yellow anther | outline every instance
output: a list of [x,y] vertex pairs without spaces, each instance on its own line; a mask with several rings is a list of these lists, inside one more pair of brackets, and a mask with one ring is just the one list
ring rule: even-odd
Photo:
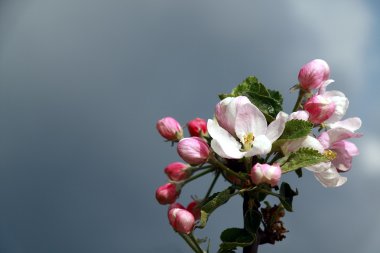
[[245,150],[247,150],[251,149],[252,145],[252,143],[254,140],[254,138],[253,133],[249,133],[245,135],[243,139],[244,143],[243,144]]
[[334,160],[337,156],[336,152],[335,152],[331,150],[325,150],[324,152],[324,156],[328,158],[330,161]]

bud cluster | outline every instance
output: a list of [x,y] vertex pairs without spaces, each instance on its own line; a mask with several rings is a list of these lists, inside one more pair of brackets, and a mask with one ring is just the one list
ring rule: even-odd
[[[228,244],[229,250],[242,245],[241,240],[251,239],[255,244],[274,243],[285,238],[286,230],[281,219],[285,215],[285,211],[292,211],[292,199],[298,194],[298,190],[293,190],[288,183],[284,182],[284,174],[295,171],[302,178],[302,168],[311,171],[319,182],[326,187],[339,187],[347,181],[341,174],[351,169],[352,160],[359,152],[356,146],[347,139],[361,137],[356,131],[361,127],[361,120],[356,117],[342,120],[348,108],[349,101],[341,91],[327,90],[327,86],[333,82],[330,78],[330,68],[324,60],[315,59],[301,67],[298,76],[299,84],[294,87],[300,91],[293,111],[289,114],[282,111],[282,97],[279,92],[268,89],[254,77],[248,77],[228,94],[220,94],[221,101],[215,106],[215,114],[207,120],[196,118],[186,124],[190,137],[186,137],[180,123],[172,117],[166,117],[157,121],[156,128],[162,137],[176,146],[177,154],[183,161],[172,162],[163,169],[169,181],[156,189],[156,200],[163,205],[168,205],[168,220],[173,229],[181,235],[195,252],[203,252],[193,233],[196,228],[203,228],[212,212],[234,196],[239,195],[243,198],[244,228],[240,229],[234,228],[226,230],[225,235],[240,230],[238,234],[230,235],[237,240],[222,242],[220,252],[224,252],[224,245]],[[185,207],[178,201],[183,187],[192,181],[209,174],[213,174],[213,180],[201,200],[197,199],[192,201]],[[230,185],[226,190],[213,192],[218,178],[224,178]],[[279,202],[271,207],[266,199],[270,195],[276,197]],[[261,207],[264,202],[268,205],[265,209]],[[220,236],[223,241],[226,236]]]

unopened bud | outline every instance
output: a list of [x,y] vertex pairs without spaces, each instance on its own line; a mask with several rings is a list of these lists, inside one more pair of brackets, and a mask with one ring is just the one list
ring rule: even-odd
[[169,211],[169,223],[173,226],[174,230],[180,233],[188,234],[191,233],[194,227],[195,221],[193,214],[192,214],[188,211],[184,209],[176,208],[174,208]]
[[267,183],[271,185],[272,187],[277,185],[280,180],[282,172],[280,166],[277,164],[270,165],[268,164],[263,164],[257,163],[252,167],[251,174],[251,181],[257,185],[263,183]]
[[183,131],[181,126],[178,122],[178,121],[171,117],[166,117],[161,119],[157,121],[156,127],[161,136],[168,140],[172,141],[176,141],[180,140],[183,136]]
[[156,198],[159,203],[163,205],[167,204],[171,204],[175,202],[175,201],[178,197],[180,193],[180,189],[177,189],[177,185],[173,183],[168,183],[166,184],[161,186],[157,188],[156,193]]
[[175,181],[179,181],[187,179],[191,174],[191,171],[187,169],[190,168],[188,167],[190,166],[180,162],[174,162],[170,164],[164,169],[164,171],[170,180]]
[[200,204],[199,201],[193,200],[195,201],[190,202],[187,207],[186,209],[193,214],[193,215],[195,219],[196,220],[200,219],[201,215],[201,209],[199,205]]
[[210,149],[206,141],[198,137],[191,137],[189,138],[184,138],[180,140],[177,146],[177,151],[181,158],[186,162],[192,165],[198,165],[206,162],[208,159],[210,153]]
[[203,119],[199,118],[195,118],[187,123],[187,125],[190,135],[194,137],[201,137],[207,134],[207,122]]
[[334,102],[327,99],[321,95],[315,95],[312,97],[305,103],[304,108],[309,114],[309,121],[315,124],[320,124],[322,123],[331,117],[335,111],[336,106]]
[[299,72],[298,77],[299,82],[301,87],[305,90],[309,91],[311,90],[320,88],[323,84],[323,83],[329,79],[330,70],[328,64],[323,60],[319,59],[315,59],[304,65],[302,67]]

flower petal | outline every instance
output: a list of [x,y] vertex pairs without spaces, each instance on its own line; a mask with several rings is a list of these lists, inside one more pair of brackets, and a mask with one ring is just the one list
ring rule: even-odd
[[209,119],[207,123],[207,128],[210,135],[213,139],[211,142],[211,148],[220,156],[225,158],[238,159],[242,158],[245,154],[245,152],[240,152],[241,144],[229,133],[224,129],[218,125],[216,120]]
[[238,104],[235,125],[235,132],[237,137],[244,143],[244,138],[248,133],[252,133],[255,137],[261,135],[265,134],[267,129],[267,123],[265,117],[261,111],[257,107],[251,103],[239,105]]
[[349,101],[343,93],[339,91],[328,91],[323,94],[323,96],[331,100],[335,105],[335,110],[331,117],[324,122],[328,124],[330,123],[334,123],[342,119],[346,112],[349,104]]
[[264,135],[258,135],[260,136],[256,136],[252,144],[252,149],[249,150],[245,156],[248,157],[250,157],[256,155],[264,155],[268,154],[271,150],[272,146],[272,142]]
[[282,152],[286,155],[292,152],[294,152],[298,150],[300,148],[305,147],[314,149],[321,153],[325,152],[324,151],[324,148],[320,142],[315,138],[311,136],[305,136],[307,137],[297,139],[292,141],[289,141],[282,145],[281,148]]
[[331,167],[331,162],[324,162],[314,165],[306,167],[304,168],[306,169],[313,172],[320,173],[327,170]]
[[230,134],[235,135],[235,123],[236,119],[237,111],[238,108],[245,104],[249,104],[251,103],[247,97],[243,96],[238,96],[240,97],[228,97],[219,102],[216,106],[215,111],[215,116],[220,126],[229,132]]
[[352,117],[354,118],[348,118],[342,121],[339,121],[335,123],[329,124],[329,127],[332,128],[344,128],[348,130],[353,132],[359,129],[360,128],[362,123],[360,118],[356,117]]
[[343,128],[333,128],[321,134],[318,138],[318,139],[326,149],[330,147],[336,142],[351,138],[357,138],[362,136],[363,135],[359,133],[355,133],[347,129]]
[[267,137],[272,143],[280,137],[284,130],[286,121],[287,121],[288,117],[287,113],[279,112],[274,121],[269,124],[265,135],[267,136]]
[[359,151],[355,144],[352,143],[347,141],[340,141],[335,143],[334,143],[331,149],[335,151],[337,155],[337,156],[332,162],[338,171],[344,172],[350,170],[352,165],[352,157],[358,155]]
[[344,184],[347,180],[347,178],[345,177],[340,176],[340,175],[335,168],[331,167],[329,169],[320,173],[314,173],[315,176],[318,181],[325,187],[338,187]]
[[292,120],[295,119],[307,121],[309,118],[309,113],[307,111],[301,110],[299,111],[298,111],[291,113],[288,119],[288,120]]

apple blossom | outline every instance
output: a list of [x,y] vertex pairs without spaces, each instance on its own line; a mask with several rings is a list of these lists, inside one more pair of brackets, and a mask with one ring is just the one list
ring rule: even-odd
[[178,121],[171,117],[165,117],[157,121],[156,127],[161,136],[168,140],[172,141],[176,141],[181,139],[183,136],[183,131],[181,126],[178,122]]
[[[284,129],[288,115],[282,112],[279,113],[274,121],[267,125],[265,117],[259,109],[249,101],[247,97],[240,96],[235,98],[225,98],[217,105],[216,116],[216,120],[209,119],[207,127],[210,135],[213,138],[211,142],[211,148],[220,156],[226,158],[239,159],[243,157],[251,157],[255,155],[266,155],[271,151],[272,143],[280,137]],[[239,142],[235,137],[239,138]]]
[[175,202],[175,201],[178,197],[180,193],[180,190],[176,184],[172,183],[168,183],[166,184],[161,186],[157,188],[156,193],[156,198],[159,203],[163,205],[167,204],[171,204]]
[[314,96],[307,100],[305,104],[304,103],[304,108],[309,114],[309,121],[315,124],[320,124],[330,118],[335,111],[336,106],[334,102],[328,99],[321,95],[314,95]]
[[315,59],[304,65],[301,68],[298,75],[298,79],[301,87],[305,90],[308,90],[317,89],[321,87],[325,81],[327,81],[329,77],[330,71],[328,64],[323,60],[319,59]]
[[189,138],[184,138],[180,140],[177,147],[177,151],[181,158],[188,163],[192,165],[198,165],[206,162],[208,159],[210,152],[210,151],[209,147],[207,143],[204,139],[197,137],[191,137]]
[[276,185],[277,185],[280,180],[282,172],[280,166],[277,164],[272,164],[274,165],[256,163],[252,168],[251,171],[251,175],[250,175],[253,182],[257,185],[263,183],[267,183],[271,185],[272,187]]
[[192,213],[184,209],[178,208],[174,208],[169,211],[169,223],[173,226],[174,230],[180,233],[188,234],[191,233],[194,227],[195,221],[194,217]]
[[189,165],[179,162],[172,162],[174,163],[170,163],[164,170],[170,180],[176,181],[180,181],[186,179],[191,175],[191,171],[187,168],[189,168]]
[[202,137],[202,136],[207,134],[207,124],[205,120],[200,118],[195,118],[187,123],[187,125],[190,135],[194,137]]

